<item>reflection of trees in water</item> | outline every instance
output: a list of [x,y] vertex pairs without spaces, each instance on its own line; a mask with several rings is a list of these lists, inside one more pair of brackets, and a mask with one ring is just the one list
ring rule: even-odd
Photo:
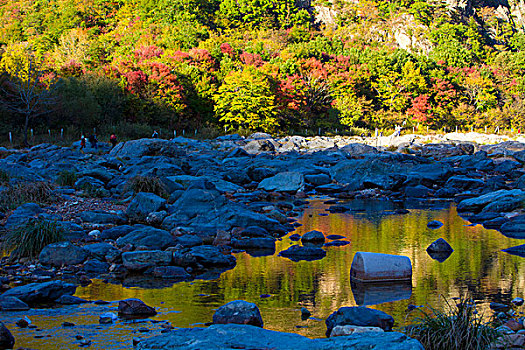
[[[80,289],[80,296],[96,299],[117,300],[129,297],[137,297],[152,305],[183,312],[170,316],[176,326],[185,326],[197,322],[210,322],[214,308],[237,298],[257,303],[261,309],[266,328],[304,334],[310,336],[322,336],[325,330],[323,322],[304,321],[310,328],[297,330],[295,326],[300,322],[300,306],[307,306],[315,317],[324,318],[341,306],[352,306],[363,297],[362,291],[352,291],[349,273],[351,262],[356,251],[367,251],[405,255],[411,258],[413,266],[412,294],[410,298],[374,306],[394,316],[398,323],[403,323],[407,304],[443,306],[445,300],[469,291],[475,298],[490,301],[506,301],[525,292],[525,277],[519,274],[525,266],[525,259],[500,252],[504,248],[520,244],[492,230],[484,230],[481,226],[467,227],[468,223],[457,216],[454,208],[435,211],[411,209],[409,214],[401,215],[385,214],[385,210],[394,210],[398,204],[386,201],[372,203],[371,209],[358,202],[352,204],[357,208],[367,209],[362,213],[354,212],[319,216],[328,206],[319,201],[311,203],[301,220],[302,226],[295,231],[300,234],[316,229],[328,234],[340,234],[352,241],[349,246],[327,248],[327,257],[319,261],[295,263],[278,255],[253,258],[245,253],[236,254],[237,266],[221,275],[219,279],[214,280],[177,283],[171,287],[158,290],[151,290],[96,284]],[[455,250],[449,258],[442,263],[431,259],[425,251],[427,246],[439,237],[446,239]],[[445,225],[436,231],[425,227],[430,220],[441,220]],[[291,242],[286,238],[276,242],[276,253],[287,248]],[[270,298],[261,298],[261,294],[271,294]],[[408,293],[409,289],[400,288],[400,292]]]

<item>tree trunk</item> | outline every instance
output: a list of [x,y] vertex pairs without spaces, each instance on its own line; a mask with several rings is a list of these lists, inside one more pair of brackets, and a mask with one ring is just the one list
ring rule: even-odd
[[26,114],[25,117],[24,129],[23,131],[24,135],[24,139],[23,144],[25,147],[29,146],[28,139],[28,127],[29,123],[30,115]]

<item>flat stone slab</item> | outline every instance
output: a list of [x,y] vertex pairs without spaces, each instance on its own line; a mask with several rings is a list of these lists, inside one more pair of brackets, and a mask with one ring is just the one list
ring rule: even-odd
[[228,325],[213,325],[207,328],[184,328],[174,330],[168,334],[154,337],[139,342],[135,349],[142,350],[165,349],[176,349],[195,350],[200,349],[215,350],[246,349],[315,350],[358,349],[418,350],[424,350],[423,346],[416,340],[397,332],[371,333],[358,333],[347,336],[342,336],[325,339],[310,339],[297,334],[277,332],[263,329],[258,327],[246,325],[226,324]]

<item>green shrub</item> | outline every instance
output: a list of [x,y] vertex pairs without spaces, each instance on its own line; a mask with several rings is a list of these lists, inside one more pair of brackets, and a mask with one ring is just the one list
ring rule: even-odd
[[428,313],[419,308],[414,311],[422,312],[422,316],[414,319],[415,324],[409,326],[404,329],[405,334],[420,341],[426,350],[483,350],[488,349],[493,342],[501,336],[501,334],[484,322],[484,317],[477,312],[474,300],[463,298],[459,298],[453,306],[446,300],[446,309],[443,311],[434,309],[429,307],[430,312]]
[[144,192],[152,193],[164,198],[167,198],[169,195],[166,187],[158,177],[152,176],[141,176],[137,175],[129,179],[126,188],[127,190],[131,190],[135,193]]
[[74,186],[74,185],[77,180],[77,176],[76,172],[72,171],[64,171],[60,172],[56,181],[60,186],[66,186],[70,187]]
[[2,251],[6,253],[11,253],[11,258],[21,258],[26,257],[33,258],[37,257],[44,247],[50,244],[62,241],[64,232],[55,221],[46,220],[38,218],[36,219],[32,219],[24,225],[17,228],[17,229],[7,232],[0,246]]
[[0,210],[6,210],[13,209],[23,204],[27,203],[48,204],[56,202],[57,198],[54,194],[52,184],[45,182],[23,182],[12,185],[8,185],[6,189],[0,193]]

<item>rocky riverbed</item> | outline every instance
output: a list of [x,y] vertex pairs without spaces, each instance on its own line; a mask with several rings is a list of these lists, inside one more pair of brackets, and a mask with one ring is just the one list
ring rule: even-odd
[[[264,134],[256,134],[247,140],[234,135],[204,142],[180,138],[172,140],[144,139],[121,143],[108,153],[88,149],[85,154],[76,149],[43,144],[24,151],[4,150],[0,166],[5,178],[3,191],[28,183],[46,182],[60,183],[65,174],[74,174],[74,184],[52,187],[52,204],[27,203],[4,213],[3,228],[7,231],[17,229],[34,218],[55,222],[65,233],[65,241],[46,246],[36,260],[2,258],[0,304],[5,311],[84,302],[73,297],[77,285],[86,285],[95,277],[116,283],[140,283],[147,278],[173,283],[197,279],[213,279],[237,264],[233,252],[244,250],[257,255],[275,254],[276,240],[297,228],[295,218],[302,213],[308,195],[323,194],[338,199],[381,198],[396,202],[408,200],[455,201],[462,216],[514,239],[525,239],[523,204],[525,197],[525,143],[506,140],[499,136],[450,134],[438,137],[421,137],[409,135],[398,138],[302,138],[297,136],[276,140]],[[293,261],[322,259],[326,254],[322,246],[324,233],[303,235],[300,243],[280,253]],[[145,178],[157,180],[154,193],[137,190],[136,182]],[[351,206],[334,202],[329,211],[344,212],[353,210]],[[524,244],[507,249],[510,254],[525,256]],[[330,241],[334,244],[346,244],[340,238]],[[393,215],[402,215],[405,209],[401,208]],[[226,332],[242,332],[233,327]],[[219,328],[209,328],[211,334]],[[500,142],[487,145],[483,142]]]

